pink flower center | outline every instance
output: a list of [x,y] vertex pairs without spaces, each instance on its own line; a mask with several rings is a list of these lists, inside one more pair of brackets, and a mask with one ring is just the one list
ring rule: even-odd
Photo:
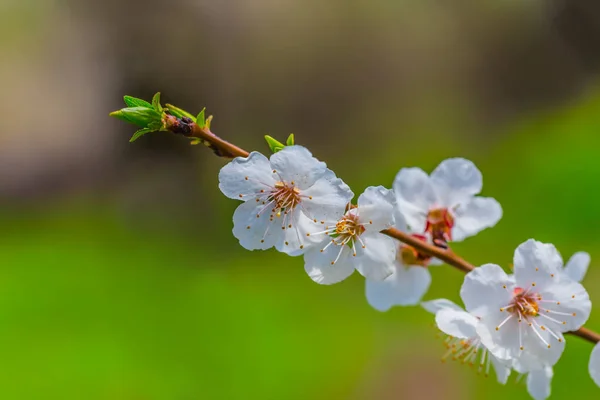
[[433,243],[442,247],[444,247],[447,242],[452,240],[452,229],[454,225],[454,218],[447,208],[437,208],[429,211],[427,217],[425,231],[431,235]]

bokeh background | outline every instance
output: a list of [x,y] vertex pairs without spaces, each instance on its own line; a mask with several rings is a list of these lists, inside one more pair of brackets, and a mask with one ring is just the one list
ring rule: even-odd
[[[597,305],[600,301],[600,2],[593,0],[69,0],[1,0],[0,11],[0,399],[171,400],[222,399],[528,399],[524,384],[511,379],[505,387],[459,364],[440,364],[443,348],[429,315],[417,306],[378,313],[364,301],[364,280],[357,275],[333,287],[316,286],[304,273],[302,260],[273,252],[245,252],[231,235],[231,216],[237,202],[223,198],[217,187],[217,174],[224,162],[205,149],[168,134],[151,134],[129,145],[133,127],[107,117],[109,112],[121,107],[123,93],[147,98],[160,89],[165,100],[197,113],[205,105],[214,116],[213,131],[245,148],[268,151],[261,136],[268,133],[283,140],[291,132],[359,193],[368,185],[390,185],[400,167],[419,166],[430,172],[445,157],[461,156],[473,159],[484,173],[484,194],[498,198],[506,214],[497,226],[454,246],[456,251],[475,264],[492,262],[509,267],[515,247],[530,237],[556,244],[566,260],[576,250],[590,251],[593,263],[584,282]],[[597,398],[600,393],[587,374],[590,344],[572,336],[555,373],[552,398]],[[448,267],[436,267],[429,298],[446,297],[457,301],[462,274]],[[594,311],[587,326],[600,331],[600,313]]]

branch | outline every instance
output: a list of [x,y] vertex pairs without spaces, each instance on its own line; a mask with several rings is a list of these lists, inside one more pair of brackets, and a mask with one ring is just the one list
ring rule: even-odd
[[[167,129],[174,133],[182,134],[188,137],[197,138],[208,147],[210,147],[217,155],[228,158],[234,158],[238,156],[247,157],[250,153],[220,138],[210,131],[208,127],[203,128],[192,121],[183,121],[172,116],[168,116],[168,118],[173,120],[168,120]],[[420,252],[430,255],[439,259],[451,266],[465,273],[472,271],[475,267],[471,264],[455,254],[450,249],[442,249],[431,244],[422,241],[393,227],[380,232],[413,247]],[[592,343],[596,343],[600,342],[600,334],[581,326],[579,330],[568,333],[582,338]]]

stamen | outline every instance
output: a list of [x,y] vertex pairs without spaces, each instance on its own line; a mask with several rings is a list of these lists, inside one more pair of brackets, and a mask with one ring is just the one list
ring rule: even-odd
[[513,317],[513,314],[510,315],[505,319],[496,327],[496,331],[497,331],[509,320]]
[[[542,336],[531,323],[529,325],[532,329],[534,332],[543,343],[549,348],[551,347],[550,345]],[[535,323],[534,319],[533,322]],[[536,324],[537,326],[537,323]]]

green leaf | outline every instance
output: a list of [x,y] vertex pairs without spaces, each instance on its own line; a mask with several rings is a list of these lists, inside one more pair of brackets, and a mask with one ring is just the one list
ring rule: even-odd
[[153,97],[152,101],[152,105],[155,110],[160,113],[162,113],[163,109],[160,103],[160,96],[161,96],[160,92],[157,92]]
[[140,106],[135,107],[130,107],[121,109],[121,110],[110,113],[109,115],[122,120],[139,126],[143,128],[147,127],[151,124],[156,122],[161,123],[161,115],[152,108],[148,108]]
[[125,97],[124,95],[124,100],[125,104],[129,107],[136,107],[153,108],[152,104],[151,104],[146,101],[145,100],[126,95]]
[[210,130],[212,119],[213,121],[213,117],[214,116],[210,115],[206,118],[205,122],[204,127],[205,128]]
[[165,107],[171,114],[172,115],[178,118],[182,118],[185,117],[190,118],[193,122],[197,122],[195,116],[184,110],[170,104],[166,104]]
[[153,132],[153,130],[148,128],[142,128],[135,132],[129,141],[130,143],[133,142],[141,137],[147,133]]
[[294,145],[294,134],[292,134],[294,133],[290,134],[288,138],[287,137],[286,146],[290,146]]
[[196,120],[197,125],[198,125],[202,128],[204,128],[206,126],[205,113],[205,108],[203,108],[201,112],[197,115]]
[[286,146],[269,135],[265,135],[265,139],[272,153],[275,153],[281,150]]

